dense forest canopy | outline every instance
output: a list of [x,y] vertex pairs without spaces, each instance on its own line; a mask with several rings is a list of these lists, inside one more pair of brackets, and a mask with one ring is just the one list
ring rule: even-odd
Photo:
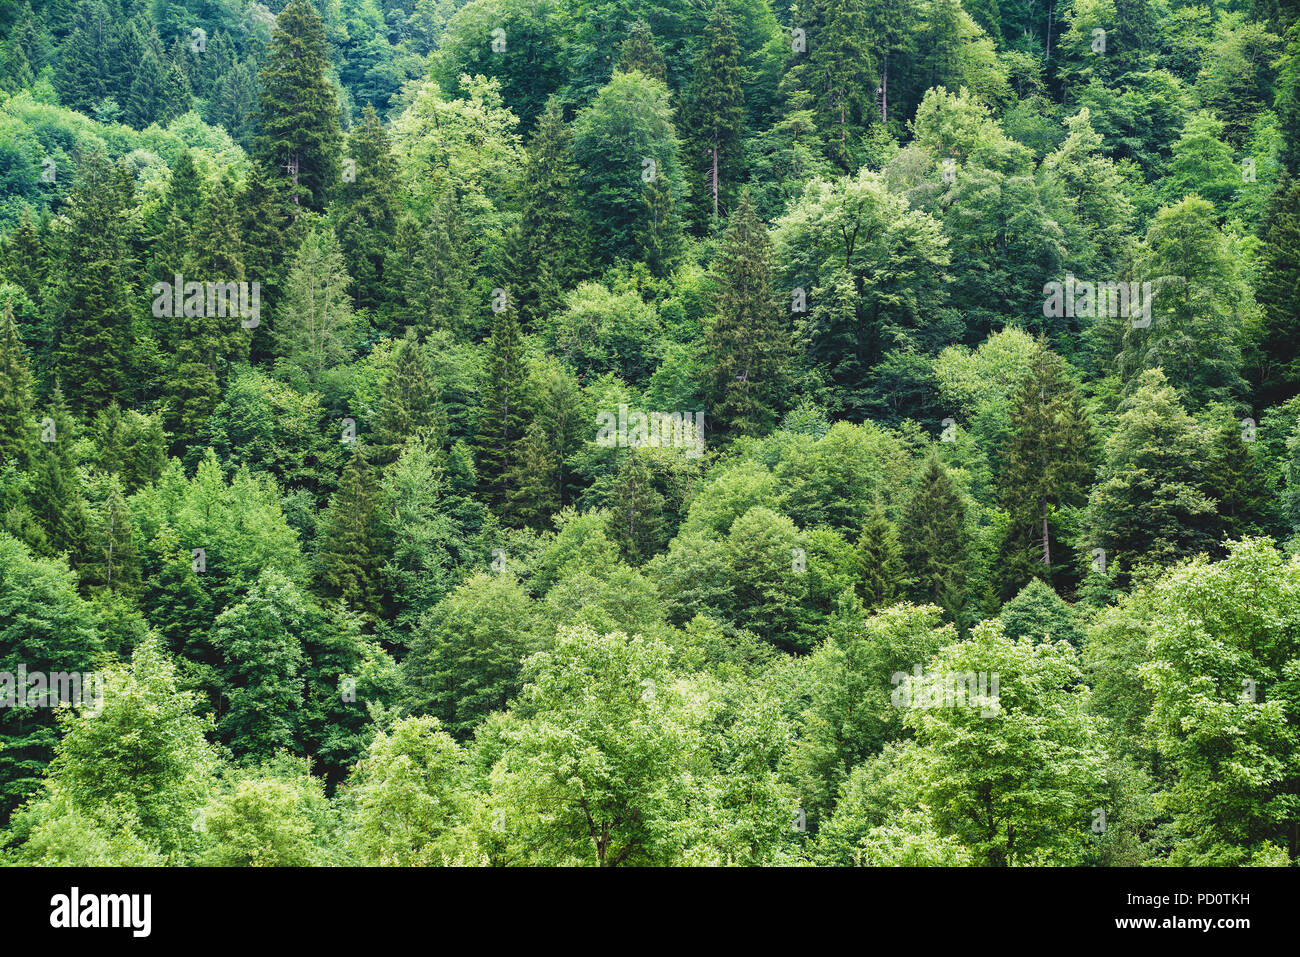
[[1300,12],[1293,0],[8,0],[0,6],[0,864],[425,865],[1291,865],[1300,855]]

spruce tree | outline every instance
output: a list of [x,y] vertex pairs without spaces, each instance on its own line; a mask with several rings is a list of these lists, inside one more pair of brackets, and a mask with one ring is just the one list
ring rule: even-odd
[[586,256],[586,241],[575,204],[577,170],[572,158],[572,138],[558,98],[551,98],[539,119],[527,149],[523,174],[524,194],[520,222],[511,257],[514,263],[509,273],[521,324],[526,328],[558,309],[564,294],[579,279]]
[[964,625],[970,541],[966,526],[967,510],[963,495],[936,454],[932,452],[921,465],[920,473],[905,506],[900,531],[904,546],[904,558],[915,581],[913,593],[918,600],[939,605],[958,626]]
[[259,113],[260,133],[256,141],[255,156],[265,170],[290,181],[289,199],[292,203],[317,212],[324,208],[330,189],[338,183],[341,136],[336,92],[328,77],[330,67],[324,27],[319,14],[309,0],[290,0],[277,18],[269,50],[260,75],[261,93]]
[[1260,265],[1255,296],[1263,312],[1260,348],[1262,369],[1257,377],[1261,383],[1261,404],[1273,405],[1300,393],[1300,175],[1283,181],[1274,193],[1262,218],[1260,229]]
[[51,299],[57,370],[66,387],[67,397],[75,409],[88,410],[100,409],[116,398],[124,398],[130,390],[134,347],[134,313],[139,289],[130,236],[133,178],[125,165],[113,165],[100,154],[93,154],[84,164],[58,233],[60,275]]
[[1027,373],[1012,397],[1012,431],[1003,448],[1004,464],[998,476],[1000,502],[1011,520],[999,575],[1005,598],[1015,596],[1031,577],[1041,577],[1052,584],[1066,557],[1057,546],[1056,512],[1063,507],[1079,507],[1085,503],[1092,473],[1090,460],[1092,448],[1090,424],[1080,394],[1063,361],[1051,351],[1044,336],[1035,342]]
[[508,498],[508,477],[516,459],[516,445],[523,434],[526,422],[525,395],[525,371],[520,330],[512,310],[508,306],[494,315],[491,337],[488,343],[482,387],[483,398],[479,419],[478,456],[478,472],[489,501],[499,508]]
[[75,422],[69,411],[60,387],[56,386],[41,422],[30,491],[30,510],[45,533],[43,553],[51,557],[65,553],[74,569],[85,561],[88,530],[85,499],[81,487],[74,447],[77,435]]
[[388,554],[387,535],[380,503],[377,478],[369,462],[366,450],[358,442],[322,518],[317,551],[318,580],[322,596],[327,599],[343,599],[354,609],[377,616],[382,612],[381,572]]
[[651,27],[644,19],[638,18],[630,27],[628,37],[624,40],[620,50],[618,68],[620,72],[639,72],[666,82],[666,69],[663,57],[655,42]]
[[705,326],[706,366],[709,375],[708,390],[712,427],[723,437],[766,434],[774,425],[788,376],[789,349],[780,309],[772,290],[771,242],[746,190],[729,221],[727,232],[713,267],[716,281],[715,318]]
[[0,470],[11,463],[20,469],[26,468],[36,436],[33,414],[33,381],[11,304],[6,302],[0,324]]
[[693,205],[697,211],[710,210],[712,215],[698,216],[699,221],[717,223],[721,209],[728,209],[740,174],[740,145],[743,135],[745,111],[741,77],[740,50],[727,6],[720,0],[715,0],[695,62],[693,79],[687,99],[690,166],[696,173],[692,180],[705,186],[696,192]]
[[352,289],[356,308],[377,311],[386,303],[388,296],[384,273],[385,257],[392,248],[396,227],[395,215],[397,172],[389,141],[382,122],[372,106],[367,105],[360,120],[347,138],[346,159],[352,162],[343,169],[344,175],[339,189],[337,233],[354,281]]
[[[194,446],[203,426],[220,400],[220,391],[233,365],[248,358],[251,331],[243,327],[237,301],[232,296],[223,316],[217,303],[208,300],[202,310],[183,309],[173,321],[178,331],[175,368],[169,376],[167,425],[180,452]],[[198,215],[198,226],[185,259],[183,274],[187,279],[205,283],[239,283],[245,280],[237,218],[233,200],[225,183],[215,183]]]
[[867,611],[887,607],[901,600],[910,584],[901,546],[896,528],[886,515],[882,507],[877,503],[865,521],[855,549],[858,572],[857,590]]
[[414,329],[408,328],[404,337],[398,341],[392,352],[375,426],[375,459],[378,464],[387,464],[396,460],[411,438],[419,436],[438,447],[445,437],[446,424],[437,389],[427,357]]

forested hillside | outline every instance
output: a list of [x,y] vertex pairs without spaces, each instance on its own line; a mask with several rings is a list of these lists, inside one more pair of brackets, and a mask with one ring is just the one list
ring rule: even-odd
[[1289,0],[123,0],[6,0],[0,7],[0,864],[228,865],[1288,865],[1300,859],[1300,10]]

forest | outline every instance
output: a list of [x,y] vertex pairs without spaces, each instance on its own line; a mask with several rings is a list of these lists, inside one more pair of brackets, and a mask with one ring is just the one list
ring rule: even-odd
[[1300,5],[1288,0],[7,0],[0,4],[0,864],[7,866],[1290,866],[1300,860]]

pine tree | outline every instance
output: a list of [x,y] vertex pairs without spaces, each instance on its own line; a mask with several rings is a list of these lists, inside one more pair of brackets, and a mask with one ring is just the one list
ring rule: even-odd
[[814,0],[807,13],[808,50],[791,69],[787,81],[788,87],[812,94],[817,116],[817,127],[822,133],[826,154],[845,172],[856,169],[857,144],[872,109],[875,68],[869,52],[865,0]]
[[81,487],[74,450],[76,426],[60,388],[56,385],[40,427],[40,438],[34,464],[29,503],[32,514],[45,532],[44,553],[50,557],[65,553],[75,569],[85,560],[88,529],[85,500]]
[[290,0],[278,16],[269,51],[260,75],[261,89],[259,120],[261,131],[256,141],[255,156],[265,170],[289,180],[291,202],[316,211],[323,210],[330,189],[338,183],[341,136],[336,92],[328,77],[330,67],[323,22],[310,0]]
[[33,450],[35,435],[33,412],[33,381],[11,304],[6,302],[0,324],[0,469],[11,463],[21,470],[26,467]]
[[[228,305],[208,299],[201,310],[182,309],[174,324],[178,330],[175,370],[169,375],[167,424],[179,452],[192,448],[220,398],[220,390],[234,364],[248,359],[251,330],[245,329],[234,296]],[[183,274],[189,280],[221,284],[244,282],[245,277],[236,211],[227,186],[220,181],[213,186],[198,216],[198,224],[185,260]]]
[[663,57],[655,42],[650,25],[643,19],[638,18],[630,27],[628,36],[621,45],[618,66],[619,72],[629,72],[636,71],[666,82],[666,69]]
[[483,400],[479,418],[478,469],[483,486],[491,502],[498,507],[508,499],[508,477],[516,459],[516,444],[523,435],[525,424],[525,372],[520,331],[512,309],[508,306],[495,314],[486,358],[482,388]]
[[[698,210],[711,210],[711,222],[716,223],[722,209],[729,208],[740,170],[740,147],[744,126],[744,98],[741,79],[740,50],[728,9],[721,0],[715,0],[695,62],[693,79],[688,96],[687,114],[690,137],[688,148],[693,169],[699,171],[703,162],[704,177],[694,176],[697,182],[703,179],[706,189],[696,192],[694,207]],[[698,218],[702,222],[710,221],[707,214]]]
[[1015,596],[1031,577],[1038,576],[1052,583],[1065,556],[1053,550],[1055,514],[1059,508],[1084,505],[1091,479],[1091,434],[1088,416],[1064,362],[1050,350],[1045,336],[1035,342],[1027,374],[1012,397],[1012,432],[1003,449],[1004,466],[997,477],[1001,504],[1011,521],[999,575],[1005,597]]
[[381,120],[372,106],[367,105],[360,120],[349,136],[346,149],[350,167],[345,167],[343,180],[339,190],[339,213],[336,231],[354,280],[353,295],[357,309],[379,310],[388,300],[384,269],[386,255],[392,247],[396,229],[395,200],[397,173],[388,138]]
[[564,294],[579,279],[586,256],[585,233],[581,227],[575,203],[577,170],[572,158],[572,137],[564,118],[559,98],[552,98],[541,115],[528,145],[522,181],[525,185],[521,217],[511,257],[514,263],[509,273],[521,324],[526,328],[558,309]]
[[414,329],[408,328],[404,337],[398,341],[393,350],[375,425],[375,461],[381,465],[395,461],[411,438],[419,436],[438,446],[445,439],[446,423],[428,359]]
[[321,520],[318,542],[317,562],[322,596],[328,599],[344,599],[352,608],[377,616],[382,612],[381,572],[388,553],[387,536],[380,504],[377,479],[368,461],[366,450],[358,443]]
[[350,358],[354,351],[355,325],[352,301],[348,293],[350,281],[338,241],[327,224],[310,231],[301,245],[285,283],[284,303],[278,313],[274,333],[278,355],[277,370],[288,379],[312,388],[319,386],[326,372]]
[[746,190],[729,221],[727,232],[713,267],[716,279],[715,317],[705,330],[711,424],[721,437],[766,434],[774,425],[788,375],[789,347],[779,308],[772,291],[771,242]]
[[932,452],[923,463],[917,481],[905,506],[900,532],[904,545],[904,558],[915,580],[914,594],[917,599],[940,606],[954,622],[964,626],[970,541],[966,525],[967,508],[963,496],[937,455]]
[[107,490],[103,501],[94,510],[88,528],[88,551],[85,563],[79,570],[82,582],[92,594],[106,592],[135,595],[140,585],[140,555],[136,540],[138,532],[118,476],[110,475],[107,479]]
[[867,611],[887,607],[901,600],[910,584],[897,531],[878,503],[872,510],[863,526],[856,548],[858,571],[857,589]]
[[157,120],[164,122],[165,102],[165,88],[162,64],[152,50],[146,50],[133,79],[124,109],[124,121],[137,129],[143,129]]
[[617,543],[625,560],[631,564],[638,565],[653,556],[660,547],[664,521],[665,498],[654,486],[653,475],[648,465],[649,452],[644,449],[634,448],[627,451],[612,485],[608,499],[610,513],[608,529],[609,537]]
[[59,261],[62,270],[52,300],[57,311],[52,315],[58,373],[67,386],[68,399],[76,409],[100,409],[116,398],[124,398],[130,390],[134,346],[133,315],[138,287],[129,234],[133,199],[133,177],[124,165],[113,166],[100,154],[87,158],[70,199],[68,212],[59,232]]
[[1300,393],[1300,176],[1284,180],[1273,194],[1260,224],[1261,251],[1256,296],[1263,314],[1260,349],[1263,367],[1258,376],[1261,383],[1261,404],[1273,405]]

